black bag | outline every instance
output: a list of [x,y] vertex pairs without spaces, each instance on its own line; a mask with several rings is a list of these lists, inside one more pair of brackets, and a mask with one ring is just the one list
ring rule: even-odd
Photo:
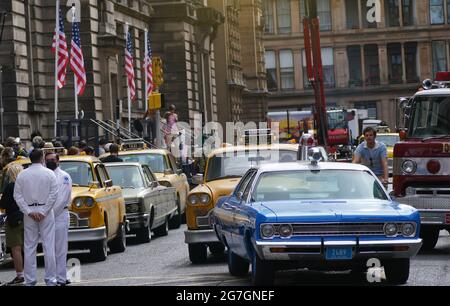
[[23,223],[23,213],[19,210],[8,214],[7,217],[7,221],[9,226],[12,227],[16,227]]

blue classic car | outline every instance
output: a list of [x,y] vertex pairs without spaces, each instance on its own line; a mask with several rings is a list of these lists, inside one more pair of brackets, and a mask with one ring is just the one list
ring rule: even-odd
[[269,285],[273,283],[275,271],[296,268],[307,268],[317,270],[351,270],[361,276],[366,273],[369,259],[376,259],[384,268],[387,281],[394,283],[406,283],[409,276],[410,258],[415,255],[421,247],[422,241],[419,237],[420,218],[417,210],[412,207],[398,204],[392,200],[374,174],[365,166],[353,164],[335,163],[318,163],[314,161],[263,165],[257,169],[250,169],[242,178],[231,195],[219,199],[213,213],[213,221],[217,237],[228,247],[228,265],[230,274],[237,276],[246,276],[251,265],[253,284],[258,285]]

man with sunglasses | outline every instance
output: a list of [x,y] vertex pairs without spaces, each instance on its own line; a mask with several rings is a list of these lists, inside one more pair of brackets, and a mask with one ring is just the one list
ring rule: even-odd
[[378,177],[385,187],[386,189],[388,185],[388,173],[387,150],[385,144],[380,142],[376,141],[376,130],[372,127],[366,127],[363,132],[364,137],[364,141],[357,147],[354,153],[353,162],[354,163],[362,164],[370,168]]

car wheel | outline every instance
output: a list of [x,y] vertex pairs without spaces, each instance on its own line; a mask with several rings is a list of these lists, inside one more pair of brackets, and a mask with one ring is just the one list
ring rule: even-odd
[[136,230],[136,238],[139,243],[149,243],[151,240],[151,223],[150,220],[146,227],[138,228],[140,229]]
[[426,251],[428,251],[433,250],[437,243],[439,236],[439,230],[438,228],[428,227],[422,227],[421,229],[420,236],[423,240],[423,244],[422,245],[421,250]]
[[126,234],[125,223],[121,223],[118,230],[117,235],[110,243],[110,248],[112,252],[116,253],[120,253],[125,251],[126,247]]
[[177,199],[177,213],[170,219],[169,224],[170,229],[177,229],[181,226],[182,220],[181,208],[179,196]]
[[225,246],[221,243],[216,243],[212,244],[209,244],[209,249],[212,254],[222,254],[225,250]]
[[228,251],[228,266],[229,272],[231,275],[241,277],[247,275],[249,270],[249,264],[246,260],[232,252],[229,248]]
[[167,236],[169,231],[169,218],[168,215],[165,219],[164,224],[155,229],[155,234],[159,236]]
[[108,248],[107,244],[107,240],[106,238],[101,240],[93,242],[91,248],[90,246],[90,251],[92,259],[96,262],[101,261],[105,261],[107,257],[107,252]]
[[273,284],[275,271],[273,269],[268,263],[263,260],[261,260],[256,252],[256,251],[253,252],[252,263],[252,283],[256,286],[270,286]]
[[189,255],[190,261],[194,264],[198,264],[205,263],[207,259],[207,248],[205,244],[188,244]]
[[384,263],[384,269],[387,281],[393,284],[405,284],[409,278],[410,264],[410,258],[405,259],[403,258],[401,259],[396,259],[386,260]]

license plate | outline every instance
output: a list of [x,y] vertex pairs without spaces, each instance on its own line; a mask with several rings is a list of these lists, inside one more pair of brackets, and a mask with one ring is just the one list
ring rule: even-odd
[[450,214],[446,214],[445,221],[446,224],[450,224]]
[[349,248],[326,248],[326,259],[329,260],[347,260],[352,259],[352,249],[351,247]]

